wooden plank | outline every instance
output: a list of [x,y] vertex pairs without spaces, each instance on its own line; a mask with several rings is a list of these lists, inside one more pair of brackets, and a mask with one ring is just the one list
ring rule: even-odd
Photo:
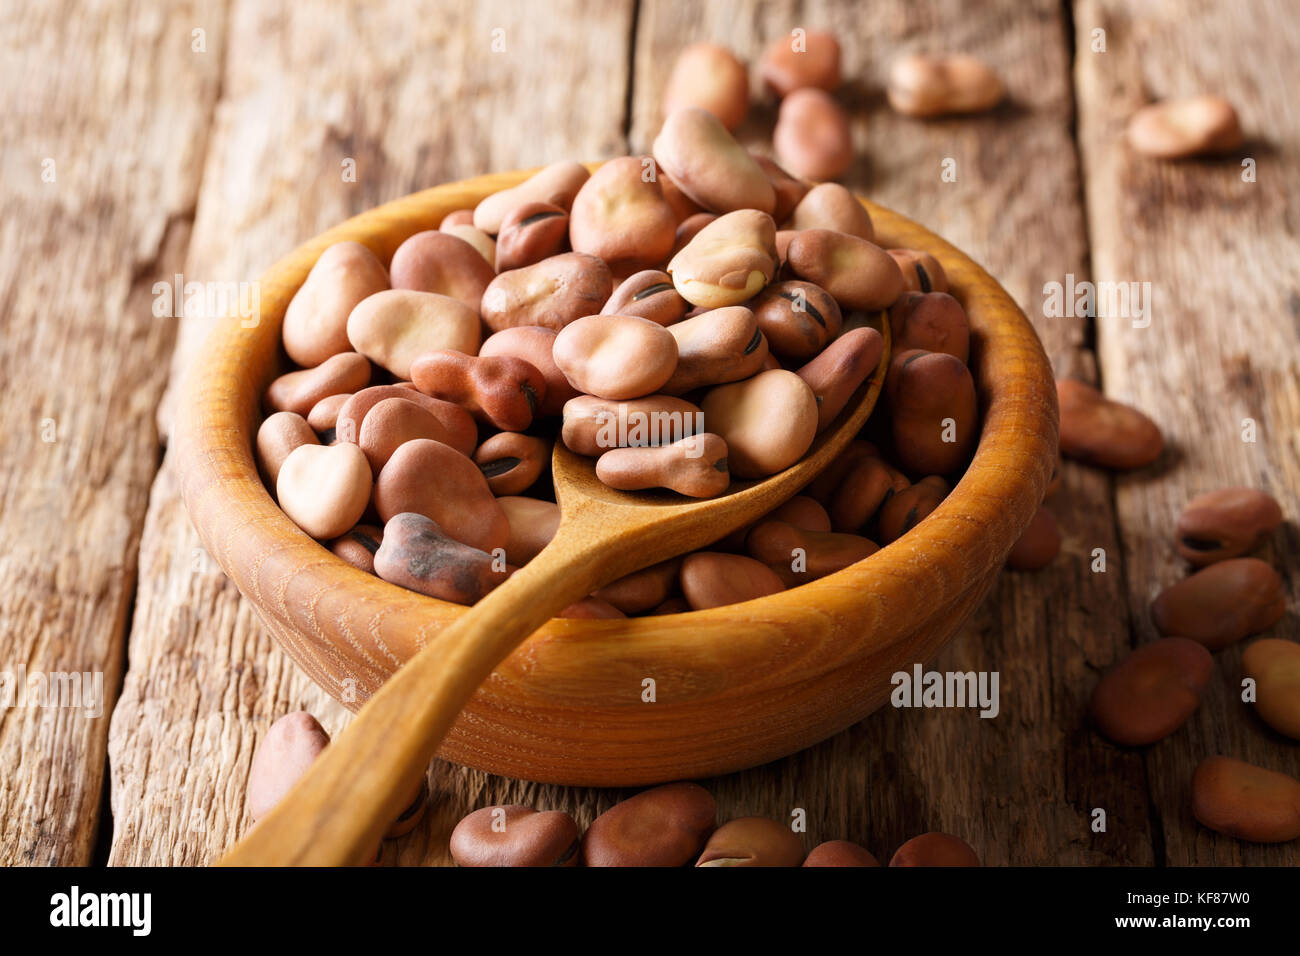
[[[411,3],[241,2],[231,10],[231,34],[242,38],[230,50],[185,272],[251,278],[299,242],[356,212],[421,187],[490,170],[536,166],[558,157],[600,158],[622,151],[632,4],[574,0],[544,6],[497,2]],[[309,709],[334,733],[347,718],[280,653],[247,604],[203,552],[180,503],[170,462],[165,462],[154,488],[140,555],[141,576],[127,674],[110,733],[114,822],[112,864],[203,864],[218,856],[248,825],[244,807],[245,775],[257,742],[273,719],[292,709]],[[453,821],[478,803],[482,776],[438,764],[433,821],[401,847],[406,859],[425,842],[444,858],[449,825],[433,836],[432,824]],[[175,364],[179,370],[201,340],[202,324],[187,319]],[[342,162],[355,159],[357,182],[343,182]]]
[[[0,138],[4,143],[0,217],[0,378],[6,394],[0,417],[0,685],[0,864],[85,865],[91,862],[100,815],[109,715],[118,692],[139,540],[158,453],[152,411],[166,382],[165,365],[175,338],[175,320],[152,314],[152,282],[178,268],[188,239],[209,120],[218,89],[224,9],[218,1],[159,5],[7,4],[0,16]],[[51,683],[73,695],[15,706],[17,683],[56,679],[59,674],[78,675],[79,685]],[[192,48],[195,28],[206,29],[206,53]]]
[[[1188,498],[1216,487],[1241,484],[1267,489],[1281,500],[1289,522],[1265,554],[1283,574],[1292,610],[1269,636],[1299,638],[1296,492],[1300,484],[1300,245],[1295,226],[1295,182],[1300,173],[1300,111],[1293,99],[1300,82],[1300,27],[1287,0],[1256,0],[1231,6],[1206,2],[1082,0],[1077,4],[1080,137],[1088,183],[1087,200],[1095,276],[1100,280],[1151,282],[1154,295],[1150,327],[1136,328],[1124,320],[1101,321],[1097,337],[1105,391],[1144,409],[1161,424],[1171,451],[1156,468],[1118,481],[1117,500],[1127,574],[1126,594],[1140,643],[1156,637],[1147,605],[1159,590],[1186,574],[1174,550],[1171,529]],[[1264,726],[1240,700],[1241,646],[1217,654],[1215,680],[1188,728],[1147,751],[1147,773],[1168,864],[1290,864],[1300,863],[1300,843],[1264,847],[1221,837],[1197,825],[1189,812],[1191,772],[1203,757],[1220,752],[1300,777],[1300,747]],[[1171,164],[1137,157],[1121,139],[1128,115],[1152,98],[1219,92],[1236,104],[1249,140],[1243,149],[1221,160]],[[1107,52],[1091,53],[1088,42],[1095,27],[1106,30]],[[1257,161],[1256,182],[1243,181],[1243,158]],[[1243,420],[1257,422],[1258,441],[1243,442]]]

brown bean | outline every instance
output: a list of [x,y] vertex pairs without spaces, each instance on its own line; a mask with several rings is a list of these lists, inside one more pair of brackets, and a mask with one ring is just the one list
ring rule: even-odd
[[615,447],[649,447],[666,444],[703,432],[703,413],[698,407],[682,399],[667,395],[657,394],[624,402],[614,401],[587,395],[573,399],[564,406],[561,436],[566,447],[578,454],[597,457]]
[[1006,567],[1016,571],[1033,571],[1041,569],[1051,563],[1060,552],[1061,540],[1058,524],[1054,515],[1047,508],[1040,506],[1023,533],[1013,546],[1006,559]]
[[634,614],[649,611],[667,600],[677,585],[682,559],[678,557],[650,566],[619,579],[593,593],[594,597],[609,603],[625,614]]
[[374,574],[374,556],[382,542],[383,528],[371,525],[358,525],[342,536],[331,541],[328,546],[334,554],[355,567],[367,573]]
[[1293,641],[1277,639],[1261,639],[1248,646],[1242,656],[1243,673],[1256,682],[1255,710],[1260,717],[1275,730],[1296,740],[1300,740],[1300,644]]
[[703,432],[660,447],[620,448],[608,450],[597,461],[596,476],[608,486],[617,490],[631,491],[655,488],[665,488],[690,497],[702,498],[715,496],[725,491],[730,483],[726,443],[716,435]]
[[635,273],[619,284],[601,310],[601,314],[638,316],[668,327],[681,320],[691,306],[675,289],[671,276],[663,271],[651,269]]
[[744,817],[732,820],[718,828],[710,837],[696,863],[695,867],[798,867],[804,862],[805,854],[802,841],[787,825],[766,818],[756,817]]
[[781,229],[776,232],[775,243],[777,258],[780,263],[788,263],[789,246],[795,236],[799,235],[799,230],[787,229]]
[[905,290],[909,292],[929,293],[934,292],[946,293],[948,289],[947,277],[941,265],[935,257],[924,251],[908,249],[888,249],[888,253],[899,265],[903,275]]
[[344,443],[330,446],[304,444],[294,449],[282,463],[276,482],[277,499],[283,512],[307,534],[319,540],[334,538],[346,532],[360,520],[370,499],[372,480],[369,464],[358,446]]
[[592,597],[587,597],[571,604],[558,613],[555,617],[570,619],[589,619],[598,620],[625,619],[626,615],[621,611],[608,602]]
[[579,833],[576,823],[569,815],[561,811],[540,812],[525,806],[512,805],[499,807],[484,807],[464,817],[453,829],[450,840],[450,851],[456,863],[463,867],[548,867],[576,865]]
[[981,864],[976,853],[966,842],[955,836],[938,832],[929,832],[909,840],[900,847],[891,859],[889,867],[977,867]]
[[481,252],[468,242],[449,233],[437,230],[429,230],[414,234],[399,245],[394,253],[390,269],[393,289],[435,293],[456,299],[472,310],[478,311],[483,292],[495,276],[494,269]]
[[541,552],[554,536],[560,520],[560,509],[555,503],[534,498],[514,496],[503,496],[497,500],[509,522],[509,539],[506,546],[506,553],[509,561],[521,566],[525,564]]
[[298,365],[309,368],[320,364],[332,356],[353,350],[347,335],[347,320],[352,309],[369,295],[389,288],[388,274],[381,262],[368,248],[356,242],[346,241],[330,245],[320,256],[285,311],[282,334],[286,352]]
[[412,512],[428,517],[456,541],[487,552],[506,546],[510,532],[508,520],[479,469],[469,458],[443,443],[426,439],[416,439],[400,446],[382,470],[374,486],[374,507],[385,523],[398,514]]
[[982,112],[996,106],[1005,96],[1003,84],[995,72],[979,59],[968,55],[953,55],[940,57],[912,54],[896,59],[890,69],[887,91],[890,104],[898,113],[918,117],[932,117],[946,114]]
[[677,363],[673,374],[661,388],[665,394],[680,395],[702,387],[736,381],[750,377],[761,369],[768,352],[768,346],[750,309],[739,305],[711,310],[667,327],[677,344]]
[[845,448],[804,490],[804,493],[827,506],[848,475],[862,461],[869,458],[880,458],[880,453],[876,446],[870,442],[860,439],[853,439]]
[[1178,519],[1176,537],[1179,554],[1191,564],[1198,567],[1240,556],[1259,547],[1282,524],[1283,516],[1277,500],[1263,491],[1245,487],[1229,487],[1202,494],[1189,501]]
[[669,113],[653,145],[654,159],[684,194],[706,210],[723,213],[739,210],[757,210],[770,215],[775,208],[775,193],[764,171],[743,147],[739,145],[717,117],[703,109],[688,107]]
[[919,349],[896,353],[893,358],[886,384],[889,393],[891,422],[898,463],[906,470],[918,474],[948,474],[958,469],[969,460],[978,436],[978,408],[974,382],[965,364],[949,354],[928,352]]
[[874,243],[874,229],[869,213],[853,193],[839,183],[821,183],[811,189],[794,209],[787,227],[793,230],[826,229],[848,234]]
[[695,859],[716,824],[716,805],[713,798],[704,788],[692,783],[673,783],[646,790],[613,806],[595,819],[582,839],[581,858],[584,866],[625,866],[680,867]]
[[1161,634],[1181,636],[1198,641],[1212,651],[1217,651],[1236,643],[1249,635],[1264,631],[1276,624],[1285,613],[1286,601],[1279,575],[1268,563],[1255,558],[1236,558],[1211,565],[1164,589],[1151,603],[1151,618]]
[[436,293],[396,289],[375,294],[362,301],[352,312],[348,321],[348,335],[357,351],[402,379],[409,379],[411,363],[423,353],[440,349],[451,349],[476,355],[480,342],[479,313],[458,299]]
[[[805,583],[839,571],[869,557],[879,549],[874,542],[854,534],[806,531],[784,521],[768,519],[759,523],[750,531],[746,539],[746,549],[751,556],[778,571],[786,582]],[[788,579],[781,571],[792,572]]]
[[697,107],[714,115],[729,130],[735,130],[743,121],[748,109],[749,80],[745,66],[726,48],[710,43],[695,43],[684,48],[678,55],[667,80],[663,96],[664,114],[668,115],[679,109]]
[[512,356],[479,357],[452,350],[427,351],[411,364],[411,380],[421,392],[432,397],[459,405],[481,422],[505,431],[522,431],[530,426],[545,397],[546,382],[540,371],[526,361]]
[[844,533],[863,533],[871,520],[894,494],[905,489],[909,484],[882,459],[876,456],[870,456],[863,459],[851,468],[831,497],[828,510],[834,530]]
[[527,202],[514,208],[503,220],[496,244],[495,265],[498,271],[503,272],[534,264],[544,259],[562,252],[568,240],[570,216],[562,207],[550,203]]
[[1204,155],[1216,155],[1235,151],[1242,145],[1244,138],[1237,112],[1225,98],[1213,94],[1157,101],[1140,109],[1129,119],[1126,130],[1128,144],[1137,152],[1158,158],[1175,159]]
[[568,381],[555,363],[553,357],[553,346],[557,334],[554,330],[538,326],[520,326],[501,330],[489,336],[480,347],[479,357],[511,356],[528,362],[541,373],[546,385],[538,413],[543,416],[560,415],[565,403],[579,394]]
[[862,384],[876,371],[884,352],[884,338],[873,328],[859,328],[837,338],[819,354],[795,373],[811,387],[818,405],[818,433],[827,429],[844,409]]
[[426,777],[421,776],[416,786],[415,793],[397,819],[390,826],[384,835],[384,840],[393,840],[412,832],[423,818],[427,809],[430,794]]
[[659,168],[657,178],[660,184],[665,200],[673,211],[679,225],[697,214],[716,215],[711,213],[705,213],[701,207],[683,192],[663,170]]
[[311,765],[329,743],[330,738],[318,721],[304,710],[284,715],[272,723],[256,750],[249,770],[247,800],[250,817],[256,821],[267,815],[309,769]]
[[693,611],[745,602],[784,590],[783,582],[770,568],[758,561],[744,556],[702,551],[687,554],[683,562],[680,577],[682,591]]
[[880,863],[870,852],[858,845],[848,841],[836,840],[821,843],[811,851],[803,863],[803,867],[879,867]]
[[740,304],[754,297],[772,278],[776,270],[775,225],[770,216],[753,210],[742,210],[726,214],[707,224],[672,258],[667,268],[680,295],[695,306],[718,308]]
[[729,465],[733,475],[743,478],[761,478],[781,471],[798,461],[811,446],[817,430],[818,412],[816,397],[806,382],[796,374],[783,370],[768,370],[743,381],[715,387],[707,395],[701,405],[707,427],[725,441],[729,450]]
[[430,411],[404,398],[389,398],[381,401],[368,411],[362,423],[357,443],[369,462],[373,473],[376,477],[396,450],[405,442],[417,439],[431,439],[450,445],[450,436],[442,424]]
[[350,397],[352,393],[343,393],[323,398],[312,406],[306,417],[307,422],[314,431],[322,433],[335,428],[339,411]]
[[581,164],[573,161],[560,161],[547,166],[519,185],[485,197],[474,210],[472,225],[490,235],[497,235],[505,218],[515,207],[526,202],[542,202],[556,205],[568,211],[577,193],[590,174]]
[[773,134],[774,149],[782,165],[799,177],[815,180],[832,180],[845,173],[852,164],[854,156],[848,113],[830,94],[816,88],[803,88],[793,92],[782,100]]
[[1199,706],[1201,696],[1212,675],[1213,663],[1209,653],[1199,643],[1183,638],[1164,638],[1138,648],[1109,668],[1098,682],[1091,696],[1088,709],[1099,731],[1113,742],[1126,746],[1144,746],[1165,738],[1181,727]]
[[833,93],[841,84],[840,46],[834,35],[828,32],[798,28],[789,35],[773,40],[765,50],[759,64],[759,74],[766,87],[778,97],[784,97],[801,88],[812,87]]
[[819,353],[840,330],[842,315],[838,304],[826,291],[813,284],[799,281],[786,281],[770,284],[749,303],[759,327],[773,352],[788,360],[806,361]]
[[763,170],[775,193],[775,202],[772,215],[775,222],[781,223],[787,220],[810,190],[808,183],[792,175],[772,159],[763,155],[751,152],[751,155]]
[[1194,773],[1192,783],[1192,811],[1197,820],[1210,829],[1240,839],[1262,843],[1288,842],[1300,837],[1300,782],[1291,776],[1224,756],[1211,756],[1200,763]]
[[964,363],[968,361],[970,330],[967,314],[959,302],[946,292],[905,292],[889,310],[892,349],[896,353],[917,349],[950,354]]
[[365,357],[355,352],[345,352],[331,356],[315,367],[286,373],[273,380],[268,387],[264,397],[264,405],[276,411],[289,411],[305,417],[317,402],[331,395],[351,393],[365,387],[370,378],[371,368]]
[[292,412],[276,412],[266,418],[259,428],[256,438],[256,455],[260,469],[274,488],[283,462],[293,450],[302,445],[320,445],[319,439],[305,419],[299,414]]
[[581,253],[571,252],[549,257],[529,266],[500,273],[485,290],[481,304],[482,322],[494,332],[517,326],[543,326],[557,331],[578,318],[597,313],[613,290],[613,276],[608,266],[599,258]]
[[571,384],[582,392],[607,399],[620,400],[642,397],[658,391],[671,377],[677,363],[677,342],[665,328],[649,320],[633,316],[589,315],[567,325],[558,335],[553,348],[554,360]]
[[461,542],[447,533],[435,522],[423,514],[401,512],[390,516],[385,526],[380,546],[374,557],[375,573],[384,580],[423,594],[462,605],[473,605],[505,579],[504,570],[489,553]]
[[680,597],[672,597],[646,613],[651,616],[658,616],[685,613],[690,612],[691,608],[684,598]]
[[482,443],[473,455],[473,460],[483,473],[493,493],[499,497],[520,494],[536,482],[549,463],[552,444],[541,438],[506,431],[492,436]]
[[699,212],[688,217],[680,222],[677,228],[672,255],[674,257],[707,225],[719,218],[718,214],[707,212]]
[[607,161],[584,184],[573,202],[570,219],[570,241],[574,251],[600,257],[615,271],[635,271],[656,266],[667,258],[673,246],[677,220],[656,179],[646,177],[653,174],[652,159],[629,156]]
[[832,530],[831,519],[824,507],[816,500],[805,495],[796,495],[768,514],[768,518],[784,522],[807,531],[828,532]]
[[882,546],[898,539],[930,515],[942,502],[950,490],[946,482],[939,476],[927,476],[916,483],[890,496],[881,507],[877,523],[877,537]]
[[1097,466],[1114,469],[1130,469],[1143,467],[1155,461],[1163,451],[1163,438],[1159,428],[1150,418],[1130,406],[1111,400],[1089,385],[1073,380],[1058,380],[1057,385],[1060,414],[1060,450],[1063,455]]
[[790,242],[787,252],[787,262],[796,275],[823,288],[836,299],[842,309],[878,310],[889,307],[903,291],[902,274],[896,262],[882,249],[873,243],[855,236],[824,229],[809,229],[797,232]]
[[415,403],[435,417],[449,436],[447,443],[459,452],[467,456],[471,454],[477,442],[477,428],[469,413],[456,405],[426,396],[408,383],[404,385],[371,386],[352,395],[339,411],[336,426],[338,439],[357,444],[366,415],[378,404],[387,399],[398,398]]

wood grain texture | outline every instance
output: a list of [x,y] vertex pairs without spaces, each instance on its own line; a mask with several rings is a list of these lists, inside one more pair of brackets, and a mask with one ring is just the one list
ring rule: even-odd
[[180,267],[220,73],[221,51],[214,36],[204,54],[191,50],[191,29],[202,23],[217,33],[223,12],[216,3],[82,5],[52,2],[6,5],[0,13],[0,123],[4,124],[0,220],[0,375],[5,397],[0,416],[0,672],[14,679],[84,674],[78,707],[66,696],[62,706],[0,708],[0,864],[88,865],[99,825],[109,716],[119,688],[140,533],[158,452],[152,413],[165,384],[176,320],[152,314],[152,282]]
[[[1300,172],[1300,112],[1293,95],[1300,86],[1300,25],[1286,0],[1256,0],[1236,5],[1148,0],[1132,3],[1086,0],[1078,5],[1079,47],[1077,58],[1081,144],[1088,180],[1088,209],[1096,278],[1152,284],[1154,308],[1147,329],[1122,319],[1099,320],[1098,344],[1105,391],[1148,412],[1164,429],[1168,451],[1159,463],[1116,483],[1129,605],[1138,644],[1156,638],[1148,603],[1164,587],[1188,573],[1173,547],[1172,528],[1188,498],[1219,486],[1246,485],[1265,489],[1281,500],[1288,522],[1263,554],[1282,573],[1290,610],[1268,636],[1299,638],[1296,505],[1300,479],[1300,199],[1294,187]],[[1199,827],[1191,817],[1189,791],[1193,769],[1206,755],[1225,754],[1300,777],[1300,746],[1265,727],[1240,700],[1241,651],[1250,641],[1216,654],[1212,687],[1186,729],[1146,752],[1153,806],[1168,864],[1290,864],[1300,863],[1300,843],[1270,846],[1243,843]],[[1167,163],[1136,156],[1123,143],[1124,123],[1134,110],[1155,98],[1219,92],[1236,105],[1248,137],[1244,148],[1220,160]],[[1086,42],[1093,27],[1107,30],[1106,53],[1092,54]],[[1257,182],[1242,181],[1244,158],[1256,160]],[[1257,423],[1257,442],[1243,442],[1244,419]]]

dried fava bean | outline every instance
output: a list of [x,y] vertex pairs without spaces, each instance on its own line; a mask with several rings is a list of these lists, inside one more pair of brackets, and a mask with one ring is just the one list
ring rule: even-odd
[[887,89],[889,103],[898,113],[918,117],[932,117],[946,114],[983,112],[995,106],[1004,98],[1004,87],[996,73],[978,58],[967,55],[954,55],[939,57],[913,54],[897,59],[891,66]]
[[767,565],[788,570],[793,574],[792,580],[802,583],[827,576],[869,557],[879,549],[874,542],[854,534],[807,531],[781,520],[765,520],[756,525],[746,537],[746,549],[751,556]]
[[264,405],[276,411],[289,411],[305,417],[320,400],[332,395],[352,393],[365,387],[370,378],[371,368],[365,357],[355,352],[344,352],[330,357],[315,367],[286,373],[273,380],[264,395]]
[[397,514],[412,512],[428,517],[455,540],[487,552],[506,545],[510,531],[508,521],[482,473],[470,459],[441,442],[419,438],[399,446],[382,470],[374,486],[374,507],[385,523]]
[[779,97],[784,97],[801,88],[812,87],[833,93],[841,84],[840,47],[836,38],[830,32],[810,30],[777,38],[765,50],[759,64],[759,74],[766,87]]
[[256,821],[267,815],[307,771],[314,761],[330,742],[329,735],[312,715],[303,710],[281,716],[270,727],[256,750],[249,770],[247,800],[250,817]]
[[581,858],[584,866],[625,866],[680,867],[695,859],[716,825],[716,805],[714,799],[704,788],[692,783],[674,783],[647,790],[616,804],[595,819],[582,839]]
[[903,291],[902,273],[894,259],[873,243],[857,237],[825,229],[810,229],[797,232],[790,242],[785,260],[797,276],[821,287],[834,297],[843,309],[879,310],[889,307]]
[[396,450],[408,441],[419,439],[430,439],[451,445],[450,437],[445,427],[430,411],[404,398],[388,398],[377,403],[365,414],[356,443],[370,463],[373,475],[377,476]]
[[383,529],[372,525],[358,525],[344,535],[331,541],[328,546],[334,554],[355,567],[367,573],[374,574],[374,555],[381,545]]
[[547,166],[519,185],[485,197],[473,211],[473,226],[490,235],[497,235],[505,218],[515,207],[526,202],[546,202],[569,210],[577,193],[590,174],[581,164],[573,161],[560,161]]
[[852,164],[854,156],[848,116],[843,107],[825,91],[813,88],[804,88],[793,92],[782,100],[773,134],[774,149],[782,164],[797,176],[814,180],[830,180],[842,175]]
[[928,293],[905,292],[889,310],[892,349],[896,354],[914,349],[950,354],[964,363],[968,361],[970,332],[967,314],[959,302],[946,292],[937,291]]
[[1197,820],[1210,829],[1240,839],[1262,843],[1286,842],[1300,837],[1300,782],[1289,775],[1262,768],[1230,757],[1214,756],[1203,760],[1194,773],[1192,783],[1192,811]]
[[351,396],[351,393],[342,393],[337,395],[327,396],[316,403],[308,413],[306,417],[307,422],[312,429],[317,432],[325,432],[335,428],[339,411]]
[[702,498],[715,496],[725,491],[730,483],[726,444],[718,435],[704,433],[684,438],[674,443],[656,447],[618,448],[607,451],[596,462],[596,475],[603,483],[612,488],[626,491],[665,488],[690,497]]
[[760,478],[775,474],[798,461],[811,446],[817,430],[818,412],[816,397],[806,382],[794,373],[783,370],[768,370],[744,381],[714,387],[706,396],[701,406],[707,426],[728,444],[731,474],[741,478]]
[[783,358],[806,361],[819,353],[839,332],[842,322],[841,310],[833,297],[816,285],[798,280],[772,283],[749,303],[758,324],[772,351]]
[[577,865],[578,826],[569,815],[561,811],[540,812],[525,806],[511,805],[481,808],[463,818],[453,830],[450,839],[450,851],[456,863],[463,867],[548,867]]
[[684,598],[678,597],[674,597],[665,601],[646,613],[651,616],[658,616],[683,613],[688,613],[691,609],[689,605]]
[[868,212],[859,200],[846,188],[838,183],[829,182],[817,185],[808,192],[794,209],[787,227],[797,231],[816,228],[827,229],[852,235],[865,240],[874,242],[874,228]]
[[442,220],[439,225],[439,230],[444,230],[450,227],[465,225],[473,225],[473,209],[460,209],[447,214]]
[[1144,467],[1155,461],[1163,451],[1163,438],[1159,428],[1150,418],[1132,407],[1112,400],[1090,386],[1074,380],[1058,380],[1057,385],[1060,416],[1060,450],[1063,455],[1097,466],[1115,469],[1128,469]]
[[607,602],[625,614],[633,614],[648,611],[666,601],[676,586],[680,570],[682,559],[678,557],[653,565],[619,579],[593,593],[593,597]]
[[690,435],[702,432],[703,413],[696,405],[676,397],[658,394],[623,402],[583,394],[564,405],[561,436],[566,448],[578,454],[596,457],[614,448],[625,447],[646,447],[672,443]]
[[679,223],[675,236],[674,246],[672,255],[674,256],[684,248],[705,226],[719,218],[718,214],[707,212],[701,212],[692,215]]
[[478,357],[451,350],[439,350],[423,354],[411,364],[411,380],[423,394],[459,405],[479,420],[502,430],[521,431],[531,424],[545,397],[546,384],[541,372],[525,360],[511,356]]
[[335,538],[352,528],[361,518],[370,499],[372,480],[369,463],[357,445],[342,443],[331,446],[302,445],[294,449],[282,463],[276,484],[278,501],[285,514],[307,534],[319,540]]
[[1012,570],[1021,571],[1032,571],[1041,569],[1051,563],[1059,553],[1061,542],[1058,524],[1052,512],[1040,506],[1023,533],[1013,546],[1006,559],[1006,566]]
[[978,412],[974,382],[966,365],[950,354],[910,350],[894,355],[886,382],[890,401],[890,411],[897,461],[905,470],[920,474],[949,474],[969,461],[977,436]]
[[601,314],[638,316],[668,327],[681,320],[690,308],[690,304],[676,291],[671,277],[668,273],[658,270],[644,270],[630,276],[619,285],[601,309]]
[[839,337],[808,363],[795,373],[808,384],[814,395],[818,406],[818,434],[829,427],[859,388],[878,367],[884,350],[884,339],[874,328],[859,328]]
[[878,517],[877,536],[882,546],[896,540],[917,525],[936,509],[946,497],[950,489],[946,482],[939,476],[927,476],[916,483],[894,493],[881,507]]
[[584,184],[574,200],[570,217],[570,241],[574,251],[601,257],[613,270],[626,272],[652,267],[666,259],[672,249],[677,223],[676,217],[664,198],[658,181],[644,176],[653,160],[630,156],[605,162]]
[[1296,740],[1300,740],[1300,644],[1287,640],[1266,638],[1252,643],[1242,654],[1243,673],[1256,682],[1256,700],[1254,706],[1257,714],[1274,729]]
[[291,412],[276,412],[265,419],[259,428],[256,438],[256,455],[259,466],[274,488],[283,462],[293,450],[302,445],[319,445],[320,441],[308,423],[301,415]]
[[497,243],[485,233],[471,225],[453,225],[439,230],[461,240],[472,246],[495,272],[497,259]]
[[607,602],[591,597],[587,597],[566,607],[556,616],[560,618],[577,619],[626,619],[626,614]]
[[768,514],[768,518],[785,522],[803,530],[818,532],[828,532],[832,530],[830,517],[822,505],[813,498],[803,495],[796,495]]
[[619,400],[641,397],[657,392],[672,375],[677,363],[677,342],[667,329],[649,320],[633,316],[589,315],[567,325],[558,335],[553,347],[554,360],[571,384],[582,392],[604,398]]
[[879,451],[873,443],[860,439],[851,440],[843,451],[804,489],[804,493],[824,504],[828,503],[839,488],[848,474],[865,459],[879,457]]
[[483,323],[494,332],[517,326],[543,326],[557,331],[578,318],[597,313],[613,291],[613,276],[608,266],[598,257],[571,252],[549,257],[529,266],[500,273],[485,290],[481,305]]
[[981,864],[976,853],[966,842],[955,836],[938,832],[929,832],[909,840],[901,845],[889,862],[890,867],[977,867]]
[[790,229],[782,229],[777,231],[775,242],[778,259],[780,263],[784,263],[788,262],[788,253],[790,244],[799,231]]
[[750,377],[761,370],[768,353],[767,341],[759,330],[754,314],[747,307],[733,306],[711,310],[668,327],[668,331],[677,342],[677,363],[673,374],[662,387],[664,394],[679,395],[706,386],[736,381]]
[[1202,494],[1191,500],[1180,515],[1176,532],[1178,552],[1188,562],[1198,567],[1240,556],[1260,546],[1282,523],[1283,516],[1277,500],[1261,490],[1244,487],[1229,487]]
[[544,259],[562,252],[568,239],[570,218],[565,209],[550,203],[528,202],[515,207],[503,220],[496,244],[495,265],[497,270],[503,272],[534,264]]
[[1126,746],[1143,746],[1165,738],[1181,727],[1199,706],[1201,695],[1212,676],[1213,662],[1209,652],[1196,641],[1176,637],[1161,639],[1136,649],[1105,672],[1094,689],[1089,704],[1089,711],[1100,732],[1113,742]]
[[775,224],[769,215],[753,210],[742,210],[726,214],[707,224],[672,258],[667,268],[680,295],[695,306],[717,308],[740,304],[752,298],[772,279],[776,269]]
[[493,493],[498,496],[518,495],[535,483],[550,460],[551,443],[537,437],[506,431],[492,436],[482,443],[473,455],[473,460],[483,473]]
[[441,294],[402,289],[386,291],[370,296],[354,309],[348,320],[348,335],[357,351],[402,379],[409,379],[411,363],[423,353],[440,349],[451,349],[476,355],[480,342],[479,313],[458,299]]
[[1236,150],[1243,144],[1243,133],[1237,113],[1231,104],[1221,96],[1203,95],[1159,101],[1141,108],[1129,120],[1126,131],[1129,144],[1137,152],[1158,158],[1176,159],[1194,156],[1222,154]]
[[491,554],[457,540],[426,515],[401,511],[387,520],[380,546],[374,557],[375,573],[385,581],[437,598],[459,604],[472,606],[506,578]]
[[394,252],[390,269],[393,289],[435,293],[457,299],[473,311],[478,309],[483,292],[495,276],[495,271],[480,252],[469,243],[447,232],[429,230],[417,233],[404,241]]
[[429,800],[428,780],[422,775],[416,786],[415,793],[403,811],[384,834],[384,840],[390,840],[396,839],[413,831],[425,814]]
[[946,274],[937,260],[927,252],[909,249],[889,249],[888,253],[899,264],[904,280],[904,288],[909,292],[929,293],[934,292],[947,293],[948,285]]
[[865,458],[850,469],[830,499],[828,510],[834,530],[845,533],[861,533],[882,506],[897,492],[907,487],[906,479],[899,488],[899,475],[880,458],[873,455]]
[[870,852],[858,845],[848,841],[836,840],[821,843],[809,853],[803,864],[804,867],[877,867],[881,864]]
[[787,825],[766,818],[756,817],[744,817],[729,821],[717,829],[710,837],[696,863],[696,867],[797,867],[803,863],[805,856],[802,841]]
[[810,190],[810,184],[792,175],[773,160],[763,155],[750,152],[752,156],[766,174],[775,194],[775,203],[772,215],[775,222],[783,222],[790,217],[794,210]]
[[745,556],[703,551],[688,554],[683,561],[680,577],[682,591],[693,611],[745,602],[784,590],[784,584],[774,571],[761,562]]
[[498,504],[506,515],[509,522],[509,539],[506,546],[507,560],[521,567],[542,551],[554,536],[560,520],[560,509],[555,503],[534,498],[511,496],[504,496],[498,499]]
[[1286,602],[1280,577],[1270,565],[1256,558],[1236,558],[1211,565],[1164,589],[1151,603],[1151,618],[1161,634],[1181,636],[1198,641],[1212,651],[1217,651],[1236,643],[1249,635],[1264,631],[1276,624],[1285,613]]
[[765,172],[745,149],[739,145],[719,119],[707,111],[697,108],[684,108],[670,113],[653,144],[653,157],[683,193],[706,210],[723,213],[739,210],[756,210],[770,215],[775,209],[775,194]]
[[733,130],[742,124],[747,112],[749,83],[746,68],[729,49],[713,44],[697,43],[686,47],[679,53],[665,86],[663,102],[665,116],[679,109],[695,107],[705,110],[717,117],[728,130]]
[[356,242],[346,241],[329,246],[320,256],[285,311],[282,334],[286,352],[297,365],[309,368],[320,364],[331,356],[353,350],[346,332],[348,316],[355,305],[372,294],[389,288],[388,274],[381,262],[368,248]]
[[415,403],[429,412],[440,422],[450,438],[445,442],[466,456],[470,455],[477,443],[477,428],[470,414],[459,406],[426,396],[408,383],[401,385],[370,386],[352,395],[339,411],[336,426],[338,439],[358,444],[364,419],[374,406],[387,399],[398,398]]
[[579,394],[568,381],[555,363],[553,357],[553,346],[557,334],[554,330],[538,326],[520,326],[501,330],[489,336],[480,348],[478,355],[482,358],[509,356],[523,360],[538,370],[545,381],[545,388],[538,411],[542,416],[551,416],[560,414],[566,402]]
[[704,212],[700,206],[682,192],[669,176],[659,169],[657,177],[662,189],[665,200],[672,209],[679,224],[695,215]]

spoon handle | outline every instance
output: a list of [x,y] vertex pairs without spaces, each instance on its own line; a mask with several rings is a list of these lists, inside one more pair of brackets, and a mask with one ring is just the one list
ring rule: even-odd
[[584,521],[563,524],[549,547],[434,638],[380,688],[338,738],[329,744],[294,788],[219,863],[224,866],[344,865],[364,863],[375,852],[387,827],[406,807],[402,805],[465,704],[490,673],[519,643],[556,614],[611,578],[610,551],[621,543]]

